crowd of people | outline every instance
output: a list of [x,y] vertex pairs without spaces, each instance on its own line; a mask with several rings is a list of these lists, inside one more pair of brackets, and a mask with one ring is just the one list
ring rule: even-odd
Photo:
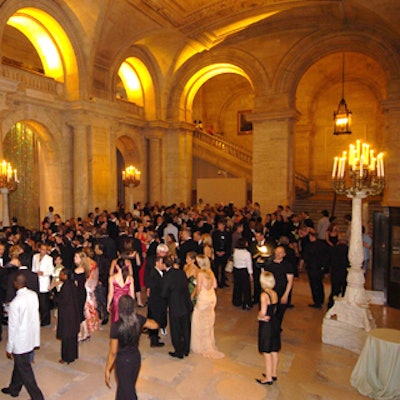
[[[140,366],[139,336],[143,328],[147,331],[151,347],[164,347],[161,337],[166,331],[168,321],[174,351],[168,353],[172,358],[183,359],[191,352],[214,358],[225,356],[216,347],[214,334],[216,289],[226,290],[229,285],[227,271],[233,274],[232,305],[247,312],[259,303],[259,351],[265,355],[265,379],[256,379],[260,384],[272,384],[277,378],[277,364],[282,322],[287,308],[294,306],[291,302],[294,279],[303,268],[307,271],[313,301],[311,307],[322,308],[325,302],[323,281],[324,274],[331,273],[332,290],[327,305],[331,307],[336,296],[345,293],[348,262],[347,255],[350,230],[341,233],[334,219],[323,209],[321,218],[315,225],[307,212],[294,213],[289,206],[277,206],[276,210],[263,216],[258,202],[239,209],[232,204],[211,206],[201,201],[190,208],[183,205],[135,204],[133,212],[126,212],[122,206],[115,212],[101,211],[97,208],[85,218],[62,220],[52,206],[36,232],[20,226],[14,217],[12,227],[3,229],[0,247],[0,301],[6,306],[12,304],[23,279],[24,287],[37,293],[41,327],[50,325],[52,313],[57,325],[56,337],[61,340],[61,363],[70,363],[78,358],[78,343],[88,340],[101,324],[111,323],[111,339],[106,371],[106,385],[110,384],[110,371],[115,367],[118,378],[117,399],[136,398],[135,385]],[[18,394],[22,387],[11,384],[2,393]],[[139,308],[147,307],[147,319],[136,313],[134,304]],[[371,241],[365,238],[365,247],[370,249]],[[1,321],[6,321],[1,307]]]

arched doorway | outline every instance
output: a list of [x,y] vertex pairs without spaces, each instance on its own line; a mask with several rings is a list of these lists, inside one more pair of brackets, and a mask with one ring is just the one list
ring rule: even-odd
[[3,144],[3,150],[5,158],[17,169],[19,182],[17,190],[9,194],[9,212],[11,217],[16,217],[20,223],[29,228],[37,228],[40,220],[39,203],[40,203],[39,162],[38,151],[39,145],[35,131],[25,123],[19,122],[13,125],[5,137]]

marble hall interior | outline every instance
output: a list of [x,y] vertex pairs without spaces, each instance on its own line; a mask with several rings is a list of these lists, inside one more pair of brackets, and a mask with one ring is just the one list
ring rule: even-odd
[[[384,291],[395,288],[394,301],[400,305],[400,277],[396,272],[392,286],[387,285],[387,271],[395,262],[385,250],[393,235],[376,236],[376,227],[399,235],[396,246],[400,246],[400,220],[391,219],[400,205],[400,5],[398,0],[185,0],[0,0],[0,160],[6,160],[16,172],[0,167],[0,206],[3,226],[14,216],[24,227],[37,228],[51,205],[62,218],[83,217],[96,208],[112,210],[122,203],[130,210],[134,201],[193,204],[200,198],[209,203],[233,201],[240,208],[248,200],[259,203],[264,214],[275,210],[278,204],[290,205],[296,211],[309,210],[315,219],[324,207],[341,216],[352,211],[349,198],[332,190],[332,160],[359,140],[384,154],[385,190],[362,201],[362,221],[380,247],[380,276],[370,276],[366,287]],[[243,313],[231,308],[229,291],[221,292],[217,312],[217,341],[226,357],[214,362],[193,356],[181,363],[168,359],[167,352],[149,349],[146,338],[142,339],[144,366],[137,388],[142,399],[342,399],[364,398],[348,382],[358,354],[320,341],[323,310],[308,310],[309,294],[306,277],[300,275],[294,299],[295,308],[286,312],[279,384],[267,390],[253,383],[263,363],[256,351],[255,312]],[[38,352],[35,371],[48,399],[111,399],[114,395],[103,386],[103,370],[107,340],[106,329],[81,347],[81,359],[69,367],[57,365],[58,347],[52,329],[43,328],[42,349]],[[399,309],[386,305],[373,305],[372,311],[378,326],[399,329]],[[344,102],[351,112],[351,126],[336,130],[333,118]],[[131,164],[141,172],[140,186],[124,186],[122,171]],[[0,360],[0,385],[6,386],[12,369],[5,357]],[[386,220],[382,228],[378,215]],[[17,178],[17,186],[7,183]]]

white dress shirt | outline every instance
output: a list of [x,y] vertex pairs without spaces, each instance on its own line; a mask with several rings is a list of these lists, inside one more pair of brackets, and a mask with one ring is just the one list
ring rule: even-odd
[[251,255],[249,251],[245,249],[241,249],[235,248],[233,254],[233,258],[234,268],[241,269],[243,269],[247,268],[249,274],[253,274],[253,269]]
[[39,293],[47,293],[49,290],[50,282],[50,278],[53,274],[54,268],[53,262],[53,258],[47,254],[40,260],[40,253],[33,255],[32,264],[32,271],[36,273],[40,271],[44,274],[42,275],[38,275],[39,281]]
[[38,295],[25,287],[18,290],[16,296],[10,303],[8,318],[8,340],[6,350],[8,353],[19,354],[27,353],[40,346],[40,327],[39,306]]

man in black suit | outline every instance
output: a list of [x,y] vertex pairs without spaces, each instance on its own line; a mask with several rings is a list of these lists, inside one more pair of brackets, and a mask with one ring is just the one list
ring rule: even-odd
[[265,237],[262,231],[255,231],[255,240],[251,244],[249,250],[252,256],[253,268],[253,277],[254,281],[253,282],[254,286],[253,299],[253,304],[257,304],[260,302],[261,288],[260,282],[259,278],[264,265],[264,261],[259,262],[259,258],[263,256],[258,248],[266,245]]
[[145,287],[148,287],[148,283],[150,274],[155,264],[156,255],[166,257],[169,251],[168,246],[164,244],[160,244],[157,238],[157,234],[153,231],[147,231],[147,240],[148,246],[146,254],[146,259],[144,275],[144,279]]
[[225,221],[221,218],[217,223],[217,229],[214,230],[212,234],[212,238],[215,255],[214,262],[213,271],[218,283],[219,288],[228,287],[230,286],[226,283],[225,268],[228,260],[231,255],[232,249],[232,236],[230,232],[225,228]]
[[325,296],[323,282],[324,274],[328,272],[327,268],[329,263],[327,245],[321,240],[317,240],[317,236],[314,232],[310,232],[309,235],[310,242],[303,251],[303,256],[308,275],[313,302],[309,307],[321,309],[324,302]]
[[186,262],[186,254],[193,251],[196,252],[198,248],[197,244],[196,243],[192,238],[191,236],[191,232],[189,228],[184,228],[181,232],[181,242],[177,251],[178,256],[179,260],[179,265],[181,269],[183,269]]
[[171,336],[171,340],[175,351],[168,354],[171,356],[181,359],[185,356],[188,356],[190,349],[190,336],[191,332],[190,325],[190,315],[193,307],[189,291],[187,278],[185,272],[179,268],[178,264],[173,264],[165,275],[163,284],[162,295],[167,301],[167,304],[169,308],[169,319]]
[[12,301],[16,295],[16,289],[14,283],[15,278],[17,274],[23,273],[25,277],[26,281],[26,287],[39,295],[39,282],[37,273],[33,272],[26,266],[21,266],[16,270],[11,272],[8,278],[6,298],[5,302],[8,303]]
[[[150,272],[147,285],[148,305],[148,317],[156,321],[160,328],[165,328],[167,324],[167,309],[165,297],[162,298],[163,278],[166,268],[163,257],[157,256],[155,260],[155,265]],[[153,347],[160,347],[164,346],[164,343],[160,342],[159,329],[155,329],[153,330],[149,330],[150,346]]]

